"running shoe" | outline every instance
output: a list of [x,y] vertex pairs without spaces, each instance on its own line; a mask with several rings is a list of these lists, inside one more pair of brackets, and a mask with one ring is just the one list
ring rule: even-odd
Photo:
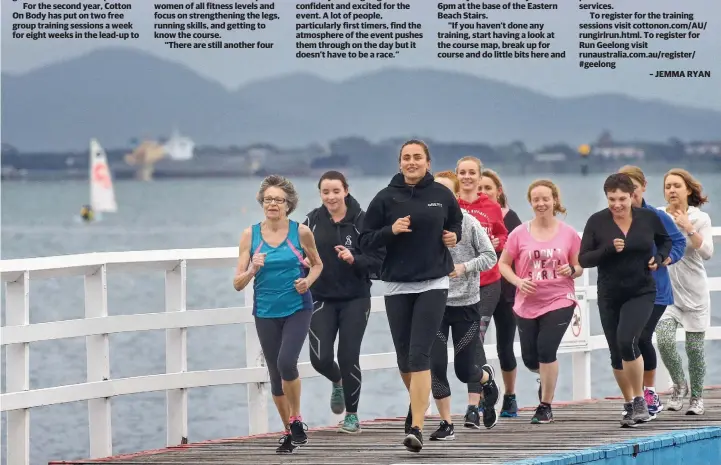
[[503,402],[501,411],[500,416],[509,418],[513,417],[517,417],[518,413],[518,408],[515,394],[505,394],[503,398]]
[[703,399],[700,397],[691,397],[689,407],[685,415],[703,415],[705,411],[704,408]]
[[430,435],[429,439],[433,441],[443,441],[454,440],[455,436],[454,425],[443,420],[442,420],[438,429]]
[[421,431],[418,427],[411,427],[410,431],[403,441],[403,444],[409,452],[419,452],[423,447],[423,439]]
[[337,432],[343,433],[352,434],[360,433],[361,429],[358,418],[357,414],[346,414],[343,422],[341,426]]
[[683,406],[685,397],[689,394],[688,384],[684,381],[683,385],[678,385],[674,383],[672,387],[671,397],[668,402],[667,406],[668,410],[673,411],[680,411]]
[[297,446],[292,443],[291,434],[286,433],[282,436],[279,441],[281,445],[276,449],[276,453],[281,454],[288,454],[293,453],[297,450],[298,446]]
[[330,399],[330,403],[331,409],[334,414],[340,415],[345,411],[345,407],[344,390],[342,385],[336,385],[334,382],[333,385]]
[[547,424],[555,421],[554,420],[551,406],[547,404],[540,403],[537,408],[531,420],[531,423],[536,424]]
[[307,444],[308,440],[306,432],[308,426],[300,420],[296,418],[290,425],[290,432],[292,443],[296,446],[303,445]]
[[478,407],[474,405],[469,405],[466,413],[464,419],[464,427],[476,429],[480,429],[480,416]]
[[483,423],[486,428],[489,429],[493,428],[497,422],[496,406],[499,396],[499,390],[494,378],[495,377],[494,368],[487,364],[482,366],[482,370],[488,374],[489,378],[486,382],[481,385],[483,392]]

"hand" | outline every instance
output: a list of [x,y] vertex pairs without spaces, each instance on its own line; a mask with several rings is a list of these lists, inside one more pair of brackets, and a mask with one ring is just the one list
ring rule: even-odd
[[410,225],[410,215],[397,219],[392,226],[392,230],[393,234],[397,235],[401,233],[411,232]]
[[690,221],[688,217],[687,212],[683,211],[676,210],[672,212],[674,220],[678,227],[679,227],[688,233],[693,230],[693,226]]
[[618,238],[613,240],[613,245],[617,253],[623,251],[625,245],[625,241],[622,239]]
[[308,291],[309,287],[308,283],[306,278],[299,278],[294,281],[294,286],[298,293],[302,294]]
[[335,250],[338,254],[338,258],[344,261],[350,265],[354,264],[354,257],[352,253],[345,247],[340,245],[336,245],[338,246],[335,246]]
[[254,272],[258,270],[263,266],[264,266],[264,260],[267,254],[263,253],[257,253],[253,255],[252,259],[252,263],[253,270]]
[[494,250],[497,249],[500,243],[500,239],[496,237],[492,237],[494,238],[491,238],[491,243]]
[[537,284],[529,279],[519,279],[516,286],[523,294],[528,295],[534,294],[536,291]]
[[443,233],[442,238],[443,242],[446,247],[451,248],[455,247],[457,243],[457,238],[456,233],[451,232],[444,230]]
[[655,258],[653,257],[652,256],[649,262],[648,261],[648,266],[651,271],[656,271],[658,267],[658,264],[655,263]]
[[465,274],[466,270],[466,268],[464,264],[456,264],[455,266],[454,264],[454,269],[449,275],[449,277],[454,278],[460,277],[461,275]]
[[670,256],[669,256],[662,262],[662,266],[667,266],[672,263],[671,262],[672,260]]
[[568,264],[558,265],[556,272],[557,270],[557,274],[562,275],[560,276],[568,277],[572,276],[575,271],[575,267],[572,267]]

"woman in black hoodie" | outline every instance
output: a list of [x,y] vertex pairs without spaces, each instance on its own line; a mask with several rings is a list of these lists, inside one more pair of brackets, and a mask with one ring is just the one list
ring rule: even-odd
[[[370,278],[378,278],[383,257],[382,250],[363,255],[358,248],[358,236],[363,224],[365,214],[356,200],[349,194],[347,180],[341,172],[329,171],[321,176],[318,185],[323,206],[310,211],[304,223],[313,231],[321,261],[325,260],[325,270],[313,285],[314,307],[309,334],[310,361],[315,370],[333,383],[331,398],[331,410],[337,414],[347,412],[338,432],[349,433],[361,432],[357,414],[362,380],[359,362],[361,346],[370,311]],[[333,353],[336,334],[339,338],[337,364]]]
[[386,255],[381,268],[381,280],[386,284],[385,299],[386,312],[402,378],[409,392],[411,405],[406,422],[406,436],[403,443],[409,451],[418,452],[423,447],[422,428],[431,390],[430,351],[444,315],[449,285],[449,275],[455,268],[448,247],[453,247],[461,238],[463,214],[453,193],[443,185],[435,182],[430,172],[430,154],[426,144],[418,140],[409,140],[401,147],[399,159],[400,173],[395,175],[388,186],[379,192],[369,205],[364,223],[364,228],[359,238],[361,250],[370,251],[385,247]]

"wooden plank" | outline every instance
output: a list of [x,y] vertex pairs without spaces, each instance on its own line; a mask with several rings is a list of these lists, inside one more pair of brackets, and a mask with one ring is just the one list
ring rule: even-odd
[[[455,463],[496,464],[566,451],[577,450],[675,431],[715,426],[721,428],[721,389],[712,389],[705,392],[704,400],[706,411],[704,416],[687,416],[684,412],[663,411],[657,419],[636,428],[620,428],[622,403],[618,398],[554,405],[555,424],[535,425],[529,423],[534,409],[522,409],[517,419],[500,418],[496,427],[491,430],[471,430],[461,427],[456,430],[456,440],[447,442],[429,441],[427,437],[435,428],[439,420],[437,416],[427,418],[424,449],[418,454],[407,452],[401,444],[403,437],[403,417],[375,420],[363,423],[363,433],[356,435],[342,435],[337,433],[335,427],[309,430],[309,444],[299,449],[295,454],[279,455],[275,453],[280,434],[273,434],[251,437],[226,439],[104,459],[103,463],[168,465],[187,464],[223,464],[252,463],[267,465],[294,464],[344,464],[353,465],[406,463],[451,464]],[[97,460],[50,463],[81,464],[98,464]],[[462,426],[462,416],[454,416],[454,423]]]

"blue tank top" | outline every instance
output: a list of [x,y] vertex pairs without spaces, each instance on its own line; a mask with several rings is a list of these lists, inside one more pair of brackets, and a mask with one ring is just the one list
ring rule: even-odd
[[262,318],[282,318],[301,310],[312,310],[312,297],[310,291],[300,295],[294,287],[294,280],[307,276],[307,268],[303,262],[304,257],[300,243],[298,230],[299,226],[297,222],[290,220],[288,235],[285,241],[276,247],[269,246],[262,238],[260,222],[252,226],[252,235],[251,256],[256,253],[266,253],[264,265],[259,269],[254,278],[254,294],[253,315]]

